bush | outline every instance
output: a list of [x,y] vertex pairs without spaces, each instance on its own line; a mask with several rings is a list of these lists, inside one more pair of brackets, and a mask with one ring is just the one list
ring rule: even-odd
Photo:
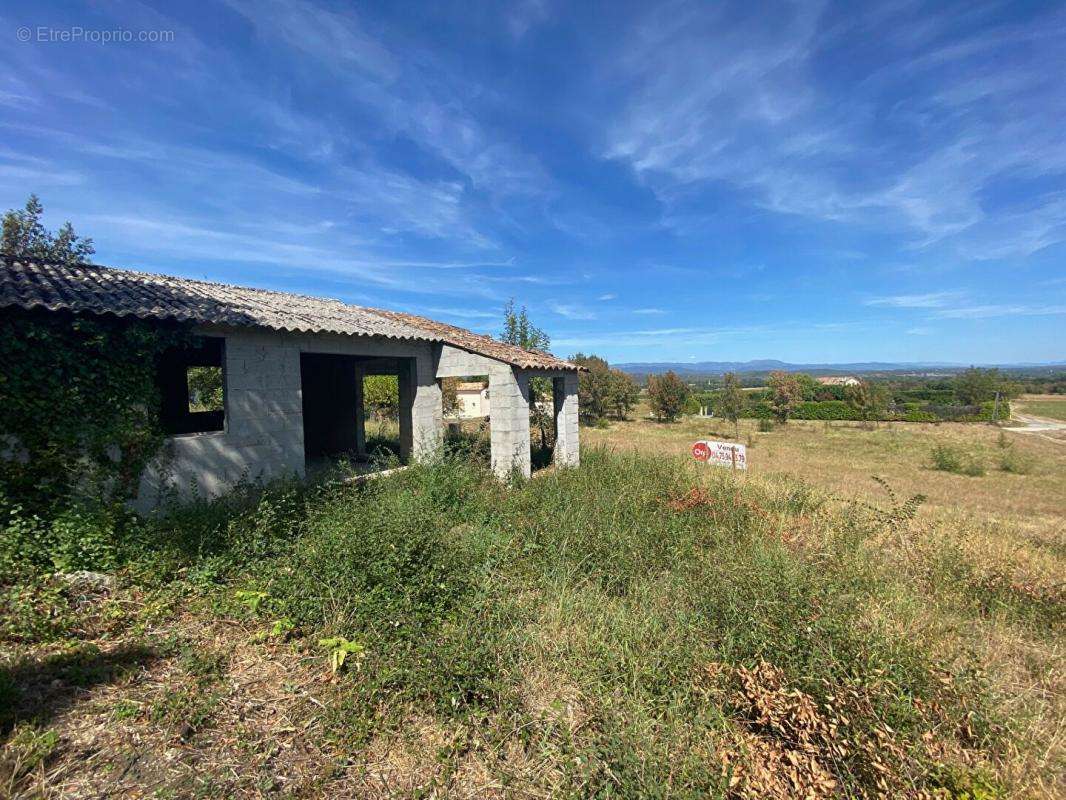
[[836,400],[828,400],[824,401],[807,401],[799,403],[792,415],[794,419],[811,420],[863,420],[864,416],[861,409],[856,408],[847,402]]
[[83,502],[57,511],[50,520],[27,514],[21,506],[8,506],[0,510],[3,516],[0,531],[0,583],[8,582],[16,577],[51,571],[68,572],[79,570],[109,571],[119,563],[128,530],[136,522],[131,514],[120,505],[95,505]]
[[999,467],[1001,471],[1014,474],[1021,475],[1029,474],[1032,470],[1032,465],[1029,459],[1021,455],[1011,447],[1007,447],[1000,453],[999,460]]
[[940,418],[935,414],[930,412],[917,409],[908,409],[903,416],[903,421],[911,422],[930,423],[940,422]]
[[774,421],[768,416],[764,417],[759,417],[757,423],[757,430],[760,432],[770,432],[774,430]]
[[936,470],[974,477],[985,475],[985,468],[974,456],[961,453],[958,449],[949,445],[939,444],[932,449],[932,468]]

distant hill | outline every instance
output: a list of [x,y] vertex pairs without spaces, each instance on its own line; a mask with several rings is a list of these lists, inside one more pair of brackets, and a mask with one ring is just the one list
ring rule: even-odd
[[[877,362],[796,364],[772,359],[762,359],[742,362],[654,362],[613,364],[617,368],[634,375],[657,374],[673,370],[676,374],[692,375],[720,375],[727,372],[734,372],[739,374],[768,372],[776,370],[828,375],[853,373],[906,372],[935,370],[956,371],[968,368],[970,364],[946,362]],[[997,367],[1004,370],[1023,370],[1066,369],[1066,362],[1041,363],[1029,362],[1010,364],[981,364],[982,367]]]

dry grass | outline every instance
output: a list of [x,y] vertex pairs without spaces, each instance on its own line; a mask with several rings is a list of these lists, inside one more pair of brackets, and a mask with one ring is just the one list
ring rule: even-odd
[[[116,589],[85,598],[62,640],[0,642],[0,664],[18,686],[15,726],[0,748],[0,797],[476,797],[633,796],[717,784],[723,797],[838,797],[847,781],[893,796],[932,797],[899,781],[914,757],[886,721],[899,703],[912,710],[931,760],[995,774],[1004,796],[1053,798],[1066,791],[1066,660],[1063,653],[1066,449],[1053,442],[983,426],[798,422],[762,435],[742,422],[740,440],[754,442],[739,486],[720,470],[690,463],[678,475],[656,462],[629,463],[591,453],[584,470],[541,478],[507,493],[493,483],[481,501],[450,484],[413,484],[410,494],[376,496],[378,504],[395,503],[396,523],[380,527],[384,550],[418,498],[454,496],[460,517],[447,522],[447,542],[464,541],[464,559],[503,552],[485,604],[463,594],[462,612],[432,631],[433,644],[408,664],[421,669],[435,648],[459,642],[461,655],[488,641],[487,663],[470,661],[468,671],[485,670],[485,700],[454,714],[451,684],[443,683],[437,700],[409,693],[373,694],[362,683],[406,657],[377,631],[367,664],[332,676],[314,629],[269,636],[273,613],[250,613],[233,597],[256,573],[232,583],[201,585],[184,573],[165,588],[149,589],[124,572]],[[938,690],[919,697],[873,674],[813,673],[822,640],[844,644],[856,628],[878,633],[867,640],[911,644],[944,670],[944,698],[970,699],[946,677],[952,666],[976,662],[998,713],[1010,724],[1003,748],[983,748],[966,717],[936,707]],[[673,425],[635,421],[582,431],[584,446],[683,456],[696,438],[729,438],[730,424],[690,419]],[[854,500],[890,507],[874,475],[883,476],[901,499],[920,492],[929,498],[906,524],[881,526],[855,550],[840,547],[840,524]],[[835,607],[836,591],[818,591],[824,570],[852,574],[844,559],[869,562],[876,592],[842,582],[838,588],[861,599]],[[965,477],[928,467],[936,443],[954,445],[988,464],[984,477]],[[1025,474],[1003,472],[996,463],[1008,449],[1030,467]],[[347,516],[335,523],[338,547],[355,548]],[[340,548],[309,562],[319,568],[344,554]],[[343,606],[340,585],[325,594]],[[272,565],[286,576],[294,560]],[[393,617],[374,611],[368,625]],[[781,575],[811,562],[819,568]]]
[[1022,396],[1014,404],[1016,410],[1026,414],[1050,419],[1066,421],[1066,396],[1060,395],[1049,395],[1031,394]]
[[[900,495],[926,494],[926,513],[938,512],[971,514],[1016,529],[1022,538],[1040,537],[1053,547],[1066,546],[1061,523],[1066,502],[1066,450],[1052,442],[1028,435],[1004,432],[1006,443],[1033,467],[1029,475],[1013,475],[999,471],[1000,429],[989,425],[961,424],[878,423],[873,428],[854,422],[793,421],[768,433],[757,432],[754,420],[741,420],[739,438],[734,439],[731,422],[690,417],[673,424],[638,419],[638,411],[629,422],[611,422],[609,429],[583,428],[583,443],[667,455],[686,455],[696,439],[707,438],[752,443],[747,455],[749,476],[790,475],[844,498],[883,499],[882,492],[869,476],[882,475]],[[930,453],[935,444],[948,444],[976,457],[987,465],[988,474],[979,479],[931,470]]]
[[[861,423],[796,421],[759,434],[754,420],[741,420],[739,438],[728,421],[688,418],[670,425],[643,418],[644,408],[629,421],[611,423],[608,429],[583,428],[583,444],[684,456],[696,439],[705,438],[748,443],[746,480],[755,483],[798,479],[823,489],[839,500],[883,504],[887,497],[871,476],[882,476],[900,497],[925,494],[910,543],[884,542],[883,547],[900,549],[899,557],[916,573],[934,569],[930,564],[954,560],[968,562],[980,577],[974,591],[997,591],[1003,587],[1021,598],[1044,592],[1060,610],[1066,596],[1066,447],[1045,437],[1007,432],[982,424]],[[929,606],[914,612],[913,629],[942,628],[944,653],[975,650],[1006,710],[1025,722],[1017,728],[1011,777],[1036,797],[1059,797],[1066,768],[1066,654],[1061,613],[1047,626],[1023,629],[995,615],[976,621],[933,599],[937,586],[931,585]],[[952,446],[986,464],[987,474],[975,478],[931,469],[930,452],[936,443]],[[1027,474],[1006,473],[997,465],[1006,451],[1029,466]]]

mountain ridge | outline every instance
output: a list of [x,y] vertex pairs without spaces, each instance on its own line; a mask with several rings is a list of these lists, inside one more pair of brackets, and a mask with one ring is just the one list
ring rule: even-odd
[[672,371],[679,374],[721,374],[726,372],[747,373],[774,371],[822,373],[873,372],[892,372],[936,369],[961,370],[972,366],[1017,369],[1066,368],[1066,362],[1026,362],[970,365],[965,363],[932,361],[900,362],[882,362],[810,363],[804,364],[787,362],[775,359],[754,359],[740,362],[718,361],[688,362],[629,362],[611,365],[625,372],[636,374],[651,374]]

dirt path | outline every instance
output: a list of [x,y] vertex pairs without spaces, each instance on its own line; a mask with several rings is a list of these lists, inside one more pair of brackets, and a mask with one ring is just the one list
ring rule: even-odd
[[1061,444],[1066,444],[1066,438],[1059,438],[1055,435],[1047,435],[1066,431],[1066,422],[1015,412],[1012,417],[1012,421],[1024,423],[1023,427],[1009,427],[1003,429],[1008,431],[1027,434],[1034,434],[1048,440]]

